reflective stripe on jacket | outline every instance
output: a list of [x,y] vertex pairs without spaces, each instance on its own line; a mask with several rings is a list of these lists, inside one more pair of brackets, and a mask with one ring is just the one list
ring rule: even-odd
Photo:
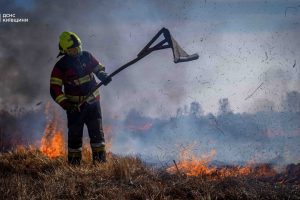
[[[67,55],[63,56],[55,65],[52,71],[50,79],[50,92],[52,97],[56,102],[62,106],[68,100],[78,103],[97,85],[94,75],[98,76],[99,72],[104,71],[105,67],[98,61],[94,58],[92,54],[86,51],[82,51],[80,55],[76,57],[72,57]],[[100,98],[99,89],[90,97],[92,98],[88,100],[98,99]]]

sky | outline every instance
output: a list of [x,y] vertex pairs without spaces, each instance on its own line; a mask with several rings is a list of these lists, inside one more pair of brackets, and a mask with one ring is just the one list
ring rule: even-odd
[[218,113],[220,99],[228,98],[233,113],[254,113],[270,107],[281,112],[287,93],[293,91],[300,92],[300,1],[276,0],[269,1],[207,0],[172,0],[145,0],[111,1],[91,0],[83,2],[78,0],[53,1],[17,0],[15,1],[0,1],[0,13],[15,13],[17,17],[29,17],[29,23],[0,23],[0,88],[0,103],[3,108],[9,105],[19,105],[30,108],[40,101],[45,102],[52,101],[49,92],[49,79],[52,68],[57,61],[58,36],[63,31],[72,31],[77,33],[83,42],[83,49],[89,51],[105,65],[108,74],[135,57],[144,46],[162,27],[168,28],[173,36],[188,53],[199,53],[199,59],[192,62],[175,64],[172,60],[172,53],[170,49],[154,52],[134,65],[114,77],[108,86],[101,88],[101,99],[102,109],[107,116],[125,116],[130,110],[135,109],[147,116],[164,118],[176,115],[176,110],[195,101],[200,103],[205,113]]

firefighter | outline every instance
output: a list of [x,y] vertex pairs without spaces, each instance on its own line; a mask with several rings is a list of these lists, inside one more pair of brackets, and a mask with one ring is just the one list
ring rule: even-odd
[[92,157],[94,162],[105,162],[106,160],[105,142],[102,124],[102,119],[100,103],[100,95],[98,90],[93,93],[82,106],[79,110],[78,105],[82,100],[97,84],[94,75],[106,86],[112,79],[105,72],[105,68],[92,54],[87,51],[82,51],[81,39],[74,32],[62,32],[59,38],[59,55],[56,57],[63,56],[55,65],[52,71],[50,81],[50,93],[53,99],[65,110],[67,115],[68,135],[68,162],[71,164],[80,164],[82,156],[82,140],[84,123],[87,127],[92,151]]

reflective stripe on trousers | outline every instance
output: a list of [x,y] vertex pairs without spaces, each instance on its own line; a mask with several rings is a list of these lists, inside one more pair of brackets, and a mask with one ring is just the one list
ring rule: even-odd
[[105,143],[103,142],[99,143],[91,143],[91,148],[93,153],[104,152],[105,152]]
[[81,156],[82,148],[72,149],[73,148],[68,148],[68,157],[71,158],[69,157],[74,158],[81,158]]

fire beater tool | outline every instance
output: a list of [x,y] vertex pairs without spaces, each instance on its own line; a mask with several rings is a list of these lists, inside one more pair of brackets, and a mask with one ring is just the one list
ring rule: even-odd
[[[197,53],[190,55],[185,52],[179,45],[176,40],[172,37],[168,29],[164,28],[162,28],[150,41],[138,54],[136,58],[132,60],[120,67],[110,74],[109,73],[108,78],[114,76],[123,70],[132,65],[143,58],[151,53],[151,52],[164,49],[171,48],[173,53],[174,63],[186,62],[198,59],[200,57]],[[102,85],[103,85],[103,82],[101,82],[97,84],[79,104],[78,106],[80,111],[80,108],[93,93]],[[162,34],[164,37],[164,39],[152,47],[151,46]]]

